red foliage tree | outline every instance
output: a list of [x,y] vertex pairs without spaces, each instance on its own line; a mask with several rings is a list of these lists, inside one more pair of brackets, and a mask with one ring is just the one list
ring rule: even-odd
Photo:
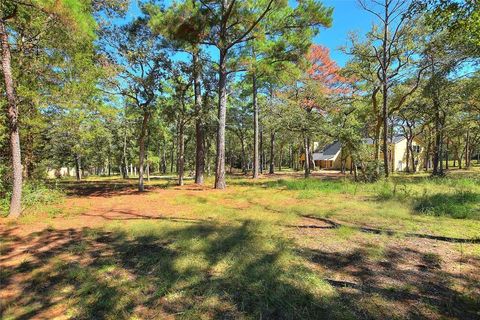
[[320,45],[313,45],[310,49],[307,55],[307,58],[310,63],[310,67],[307,71],[308,79],[316,82],[322,91],[326,94],[339,94],[346,93],[348,90],[347,86],[349,82],[348,79],[340,75],[340,69],[335,61],[331,60],[328,48]]

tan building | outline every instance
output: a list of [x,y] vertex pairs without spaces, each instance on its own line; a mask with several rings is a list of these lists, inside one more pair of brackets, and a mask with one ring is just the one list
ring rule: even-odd
[[[313,153],[312,157],[316,167],[322,169],[331,169],[340,170],[342,166],[342,158],[343,160],[341,142],[336,141]],[[389,156],[390,164],[394,171],[405,171],[407,166],[407,142],[406,138],[400,135],[398,135],[393,137],[389,143]],[[423,149],[421,143],[418,139],[413,139],[414,160],[417,170],[422,164],[423,157],[421,155]],[[347,156],[345,162],[345,168],[350,169],[352,164],[350,157]],[[368,145],[373,145],[373,140],[369,138],[364,139],[364,143]],[[411,155],[409,155],[409,161],[411,164]]]

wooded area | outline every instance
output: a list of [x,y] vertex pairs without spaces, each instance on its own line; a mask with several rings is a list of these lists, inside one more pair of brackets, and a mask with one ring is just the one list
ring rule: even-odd
[[[207,230],[193,228],[180,237],[198,237],[220,252],[237,254],[236,248],[215,248],[215,233],[244,243],[253,252],[258,245],[270,253],[266,238],[251,240],[249,232],[273,232],[280,224],[286,228],[328,229],[339,242],[365,232],[382,235],[393,227],[392,234],[438,241],[442,238],[469,242],[471,252],[478,252],[476,224],[480,218],[480,194],[478,188],[480,160],[480,14],[479,1],[433,0],[357,0],[356,5],[374,21],[367,33],[351,32],[340,50],[349,60],[339,66],[322,40],[322,31],[335,25],[334,8],[317,0],[294,1],[274,0],[186,0],[170,1],[86,0],[0,0],[1,81],[0,94],[0,218],[6,221],[2,226],[40,223],[43,216],[49,223],[93,227],[77,215],[108,216],[124,203],[123,194],[135,195],[118,220],[123,220],[125,212],[146,219],[174,219],[178,216],[161,216],[173,207],[189,214],[179,220],[209,224]],[[320,315],[341,320],[347,313],[328,313],[344,303],[334,299],[328,312],[316,308],[317,298],[303,296],[289,308],[279,310],[278,303],[291,295],[270,292],[275,310],[241,296],[241,302],[226,288],[236,310],[186,314],[186,318],[225,316],[229,318],[295,318],[316,319]],[[434,313],[419,313],[419,318],[477,318],[479,302],[475,288],[461,301],[464,312],[438,304]],[[370,313],[360,306],[353,318],[396,318],[391,313]],[[109,250],[118,255],[127,245],[108,232]],[[157,196],[169,203],[165,212],[150,216]],[[299,252],[281,249],[283,238],[275,233],[273,246],[288,257]],[[132,311],[110,309],[104,313],[117,318],[128,318]],[[236,206],[216,215],[214,206],[222,207],[229,198]],[[189,254],[189,244],[163,230],[158,237],[174,237]],[[19,245],[18,238],[7,232],[3,235],[7,244]],[[105,201],[94,202],[80,205],[82,197],[100,197]],[[332,197],[349,208],[326,201],[325,195],[332,192]],[[97,318],[83,310],[72,317]],[[399,213],[390,212],[384,201],[391,201]],[[236,226],[235,214],[241,215],[245,226]],[[242,271],[238,284],[253,276]],[[329,269],[326,253],[317,259]],[[288,277],[311,277],[288,270]],[[72,221],[65,213],[57,220],[57,212],[72,211]],[[181,307],[161,311],[171,316]],[[319,285],[328,292],[335,283]],[[126,237],[142,237],[129,229]],[[223,222],[233,229],[218,231]],[[366,209],[364,218],[352,213]],[[247,191],[259,196],[257,200],[246,196]],[[74,237],[91,239],[80,231]],[[252,220],[262,220],[259,226],[248,224]],[[405,245],[419,250],[413,240]],[[375,249],[361,248],[367,256]],[[140,318],[157,318],[140,312]],[[219,262],[212,255],[209,266]],[[415,317],[399,312],[399,318]],[[299,293],[294,285],[286,291]],[[300,237],[318,237],[307,232]],[[439,257],[449,250],[442,247]],[[339,266],[346,261],[329,262]],[[444,264],[453,263],[449,255]],[[113,205],[104,213],[102,207]],[[246,213],[236,212],[245,206]]]
[[[193,173],[196,183],[202,184],[205,174],[215,176],[215,188],[225,189],[225,172],[251,171],[254,179],[263,171],[275,172],[276,168],[289,167],[298,170],[298,160],[303,153],[305,176],[313,169],[313,141],[324,143],[339,140],[343,146],[343,157],[349,157],[362,171],[368,180],[389,177],[388,138],[402,133],[410,143],[417,136],[424,142],[425,169],[441,176],[452,158],[458,166],[470,167],[479,152],[480,132],[479,127],[478,18],[477,3],[385,1],[381,3],[360,1],[359,6],[375,17],[376,25],[365,35],[352,34],[344,50],[352,57],[345,67],[339,68],[321,44],[312,44],[313,38],[332,23],[332,10],[316,1],[303,1],[295,5],[271,0],[247,4],[232,1],[176,2],[166,7],[154,2],[142,3],[140,16],[128,19],[124,16],[129,4],[120,0],[110,1],[20,2],[2,1],[2,59],[4,103],[7,107],[2,126],[2,194],[11,197],[10,216],[19,216],[22,179],[43,178],[49,169],[74,168],[78,180],[88,174],[138,176],[140,192],[144,190],[144,178],[156,173],[176,172],[181,186],[186,173]],[[373,149],[366,150],[362,138],[373,138]],[[422,170],[407,158],[407,171]],[[410,155],[415,152],[409,142]]]

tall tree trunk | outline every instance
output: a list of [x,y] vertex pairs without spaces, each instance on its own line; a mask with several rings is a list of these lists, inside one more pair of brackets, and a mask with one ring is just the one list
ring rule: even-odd
[[412,172],[415,173],[417,169],[415,162],[415,156],[412,144],[410,146],[411,166],[412,164]]
[[405,171],[408,173],[410,173],[410,164],[409,166],[410,160],[410,151],[411,153],[410,143],[411,143],[408,138],[407,140],[406,161],[406,166]]
[[184,183],[184,165],[185,161],[184,154],[185,149],[184,138],[184,124],[180,122],[178,137],[178,160],[177,158],[178,164],[177,163],[178,171],[178,185],[183,187]]
[[358,176],[357,169],[356,160],[355,162],[354,158],[352,158],[352,164],[354,176],[354,181],[358,182]]
[[253,73],[252,78],[253,105],[254,127],[254,146],[253,169],[253,178],[255,179],[259,177],[260,158],[259,153],[259,111],[257,97],[257,85],[256,81],[257,81],[255,73]]
[[275,167],[274,162],[274,147],[275,135],[275,131],[273,130],[271,131],[270,148],[270,165],[269,172],[270,174],[274,174]]
[[265,168],[265,161],[264,150],[264,146],[263,141],[264,143],[263,136],[263,128],[259,126],[260,135],[259,152],[260,162],[259,160],[260,166],[260,172],[262,175]]
[[431,143],[432,145],[430,134],[429,136],[425,153],[424,162],[424,167],[425,171],[428,171],[429,167],[429,161],[431,150]]
[[449,141],[448,138],[446,142],[445,155],[445,169],[448,170],[449,168]]
[[211,160],[210,162],[211,156],[211,151],[210,153],[211,145],[211,140],[207,138],[206,138],[205,142],[206,148],[205,158],[206,162],[206,172],[207,176],[209,176],[211,172]]
[[162,153],[161,160],[162,158],[161,168],[161,172],[162,174],[166,174],[167,168],[166,151],[166,147],[165,145],[162,149]]
[[436,110],[435,117],[435,136],[433,152],[433,170],[432,174],[435,175],[440,175],[442,174],[441,169],[441,140],[440,121],[440,117],[439,113],[438,106],[436,106],[437,112]]
[[143,112],[143,118],[140,136],[139,141],[139,179],[138,190],[141,192],[145,191],[144,190],[144,171],[145,149],[145,139],[147,131],[147,127],[149,119],[149,112],[145,110]]
[[382,118],[379,113],[378,106],[377,95],[380,89],[380,87],[376,87],[373,91],[371,98],[372,102],[373,112],[375,114],[376,120],[375,128],[374,145],[374,152],[375,168],[375,172],[377,176],[377,178],[380,174],[380,168],[379,164],[380,152],[381,149],[380,144],[380,139],[382,123]]
[[1,52],[2,68],[8,107],[7,114],[9,122],[10,136],[10,142],[13,176],[13,180],[12,195],[10,203],[9,217],[16,218],[20,216],[21,212],[22,182],[22,172],[21,153],[18,122],[18,110],[14,87],[13,77],[11,67],[11,54],[5,22],[0,17],[0,38],[2,50]]
[[220,49],[219,70],[219,93],[218,116],[217,141],[216,150],[217,151],[216,158],[215,181],[214,187],[217,189],[226,189],[225,172],[225,133],[226,119],[227,91],[227,68],[226,64],[227,56],[227,49]]
[[304,167],[305,171],[304,175],[306,179],[307,178],[310,176],[310,163],[309,158],[310,160],[309,150],[309,146],[308,139],[306,135],[304,135],[304,144],[305,156]]
[[245,145],[245,140],[243,136],[242,136],[240,140],[241,140],[241,144],[242,160],[242,171],[245,175],[247,172],[247,161]]
[[170,173],[173,173],[174,171],[174,161],[175,145],[175,138],[172,138],[172,145],[170,153]]
[[470,167],[469,154],[469,143],[470,137],[468,128],[466,133],[465,150],[465,169],[468,169]]
[[316,170],[315,165],[315,163],[313,159],[313,149],[314,149],[312,145],[311,140],[309,137],[308,140],[309,155],[310,169],[311,171],[315,171]]
[[296,170],[295,152],[295,149],[293,145],[291,145],[290,148],[290,165],[292,169],[292,170]]
[[278,170],[281,171],[282,171],[282,165],[284,157],[284,146],[282,143],[280,146],[279,158],[278,165]]
[[194,88],[194,100],[196,115],[196,144],[195,179],[195,183],[203,186],[204,180],[205,163],[204,136],[204,130],[202,108],[201,81],[200,65],[198,58],[198,50],[194,50],[193,55],[193,66]]
[[383,149],[384,167],[385,177],[388,178],[389,174],[388,146],[388,89],[389,83],[387,65],[388,43],[389,10],[389,1],[385,0],[384,32],[383,36],[382,55],[382,93],[382,100],[383,134]]
[[127,179],[128,177],[128,166],[126,157],[127,143],[127,126],[125,126],[124,139],[123,144],[122,163],[123,171],[122,169],[123,179]]
[[76,180],[79,181],[82,179],[81,168],[81,159],[80,155],[76,154],[75,155],[75,164]]

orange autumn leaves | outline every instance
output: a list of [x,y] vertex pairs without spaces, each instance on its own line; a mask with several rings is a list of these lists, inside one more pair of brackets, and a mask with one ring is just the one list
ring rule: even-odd
[[320,107],[318,103],[319,97],[328,97],[334,95],[346,95],[351,92],[350,85],[353,82],[349,79],[344,77],[340,74],[340,69],[336,63],[330,57],[328,48],[320,45],[312,45],[306,57],[310,65],[306,72],[304,83],[306,91],[311,91],[304,97],[302,105],[308,109],[317,109],[320,111],[326,109]]

